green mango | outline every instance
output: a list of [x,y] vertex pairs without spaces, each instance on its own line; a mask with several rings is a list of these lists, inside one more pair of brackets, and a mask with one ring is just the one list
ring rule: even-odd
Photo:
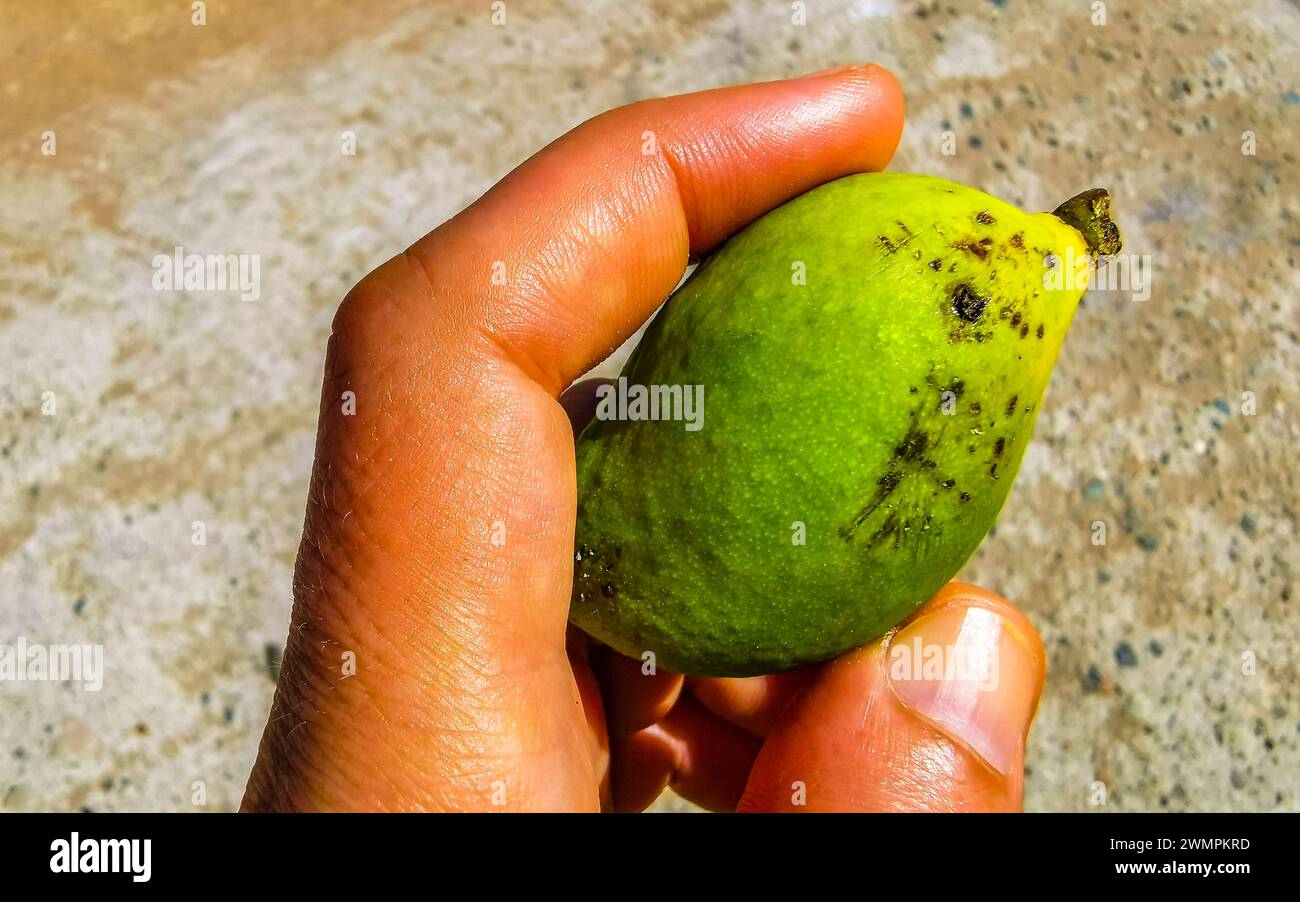
[[571,621],[589,634],[634,659],[653,651],[657,667],[691,675],[744,676],[774,672],[832,657],[882,634],[902,621],[958,572],[995,521],[1017,472],[1059,349],[1087,283],[1086,257],[1118,253],[1120,244],[1106,192],[1097,188],[1064,203],[1055,213],[1027,214],[978,190],[915,174],[862,174],[819,186],[755,221],[705,260],[659,312],[624,368],[622,381],[600,392],[596,419],[581,433],[576,450],[579,499]]

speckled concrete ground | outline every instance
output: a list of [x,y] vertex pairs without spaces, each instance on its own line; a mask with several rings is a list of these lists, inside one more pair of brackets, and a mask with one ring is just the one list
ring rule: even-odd
[[[1045,636],[1053,668],[1030,747],[1025,807],[1040,810],[1297,810],[1300,767],[1299,615],[1292,593],[1296,540],[1297,149],[1300,145],[1300,10],[1284,1],[1110,3],[1105,25],[1092,23],[1090,3],[817,1],[799,27],[785,2],[509,2],[505,28],[490,24],[488,4],[320,1],[312,4],[209,3],[207,26],[192,26],[188,4],[58,7],[30,3],[6,12],[0,51],[0,641],[103,643],[108,673],[98,694],[60,684],[0,683],[0,810],[232,809],[238,802],[269,703],[307,485],[324,342],[333,307],[357,277],[460,208],[535,149],[595,112],[636,98],[787,75],[849,60],[885,63],[908,90],[909,122],[894,168],[944,175],[1038,210],[1096,183],[1113,190],[1132,251],[1152,259],[1150,299],[1119,291],[1091,294],[1068,341],[1021,476],[996,530],[963,574],[1020,602]],[[228,292],[155,293],[150,261],[178,245],[197,253],[261,254],[262,299],[247,304]],[[356,134],[356,156],[340,153],[341,133]],[[42,155],[43,132],[54,131],[56,155]],[[192,544],[194,521],[206,523],[206,545]],[[1094,522],[1106,523],[1107,544],[1093,545]]]

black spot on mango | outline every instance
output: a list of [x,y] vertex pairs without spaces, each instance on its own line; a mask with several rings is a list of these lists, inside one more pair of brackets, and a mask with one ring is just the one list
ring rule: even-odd
[[962,320],[969,323],[977,322],[987,306],[988,299],[979,295],[968,285],[960,285],[952,297],[952,308],[955,314]]

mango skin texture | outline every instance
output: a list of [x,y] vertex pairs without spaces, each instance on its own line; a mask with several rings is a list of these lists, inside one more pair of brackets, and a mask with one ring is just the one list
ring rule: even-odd
[[661,310],[623,371],[630,384],[704,386],[703,426],[696,432],[673,420],[594,420],[577,441],[578,513],[571,622],[633,659],[653,651],[657,667],[689,675],[750,676],[828,659],[879,636],[901,622],[958,572],[995,521],[1018,469],[1057,355],[1083,291],[1086,270],[1046,288],[1045,274],[1090,251],[1079,232],[1051,214],[1027,214],[986,194],[936,178],[908,173],[849,176],[810,191],[754,222],[707,259]]

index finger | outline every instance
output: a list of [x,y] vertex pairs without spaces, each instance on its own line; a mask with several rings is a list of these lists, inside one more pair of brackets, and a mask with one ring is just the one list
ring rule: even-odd
[[[517,168],[474,204],[409,248],[405,290],[428,298],[462,337],[487,338],[490,350],[511,360],[555,395],[634,332],[677,283],[691,256],[706,251],[764,212],[821,183],[852,173],[883,169],[900,141],[904,110],[901,90],[891,74],[877,65],[843,67],[797,79],[724,88],[639,102],[601,114],[566,134]],[[345,322],[376,313],[364,302],[339,312]]]

